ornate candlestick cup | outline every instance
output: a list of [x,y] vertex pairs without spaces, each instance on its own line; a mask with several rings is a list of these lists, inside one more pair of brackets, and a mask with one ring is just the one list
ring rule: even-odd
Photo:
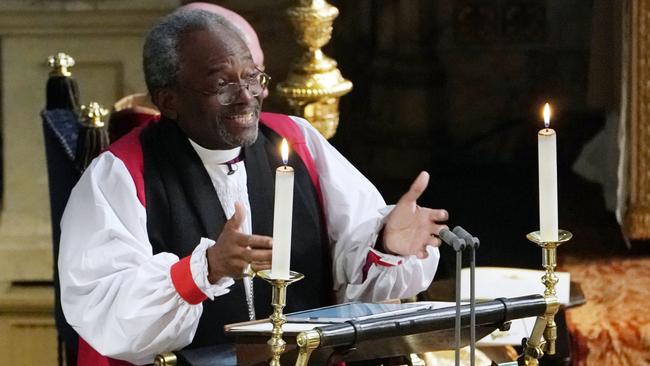
[[283,309],[286,304],[286,290],[287,286],[294,282],[301,280],[305,276],[299,272],[290,271],[290,279],[277,279],[271,277],[271,270],[257,271],[257,275],[272,285],[272,300],[273,312],[269,319],[273,326],[272,335],[267,343],[271,351],[272,357],[270,362],[270,366],[281,366],[280,361],[280,357],[285,349],[286,343],[282,338],[283,331],[282,326],[286,321],[286,317],[283,313]]

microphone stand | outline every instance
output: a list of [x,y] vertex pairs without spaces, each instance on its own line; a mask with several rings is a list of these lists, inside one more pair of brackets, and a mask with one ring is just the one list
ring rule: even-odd
[[462,250],[464,250],[466,246],[466,242],[448,229],[444,229],[440,231],[439,236],[443,242],[453,248],[456,253],[456,276],[455,287],[456,306],[455,329],[455,365],[460,366],[460,355],[461,333],[460,299],[461,295],[461,278],[462,256]]
[[475,284],[476,250],[480,246],[480,242],[478,238],[474,237],[461,227],[457,226],[452,230],[457,236],[464,240],[467,246],[470,250],[470,365],[475,366],[476,331],[475,291]]

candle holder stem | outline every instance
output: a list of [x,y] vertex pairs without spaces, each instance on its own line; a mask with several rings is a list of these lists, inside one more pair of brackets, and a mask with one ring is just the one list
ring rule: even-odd
[[272,299],[271,303],[273,307],[273,312],[269,319],[273,326],[270,339],[267,343],[271,352],[271,357],[270,366],[281,366],[280,358],[286,347],[286,342],[282,338],[283,332],[282,327],[286,320],[286,316],[282,313],[286,303],[286,292],[287,286],[294,282],[301,280],[305,275],[291,270],[289,279],[283,279],[271,278],[271,270],[257,271],[258,276],[272,285]]
[[542,278],[542,281],[545,286],[544,296],[556,296],[556,285],[558,282],[558,278],[555,272],[555,268],[557,264],[557,247],[560,243],[550,242],[545,242],[541,244],[542,248],[542,255],[543,253],[542,262],[543,268],[545,269],[545,273]]
[[542,280],[545,287],[544,294],[547,304],[547,310],[543,316],[538,317],[530,337],[523,342],[524,350],[523,354],[519,359],[519,365],[538,365],[538,360],[546,353],[552,355],[556,353],[557,327],[554,317],[559,308],[559,302],[556,296],[556,285],[559,281],[555,271],[557,264],[557,248],[563,243],[568,241],[573,237],[570,232],[563,230],[558,230],[558,241],[543,241],[539,231],[532,232],[527,235],[527,239],[542,247],[542,265],[545,270]]

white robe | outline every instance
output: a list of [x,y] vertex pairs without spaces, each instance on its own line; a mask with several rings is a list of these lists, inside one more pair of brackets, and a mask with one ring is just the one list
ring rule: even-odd
[[[60,277],[62,307],[68,322],[93,348],[103,355],[139,364],[151,363],[155,355],[161,352],[180,349],[192,342],[202,311],[202,304],[192,305],[180,298],[171,281],[170,268],[180,259],[172,253],[152,254],[146,226],[146,210],[136,196],[135,184],[123,162],[110,152],[104,152],[91,163],[72,192],[61,222],[62,231],[58,264]],[[343,302],[355,300],[372,301],[410,297],[426,289],[434,278],[439,258],[438,248],[428,247],[429,257],[421,261],[414,256],[404,257],[392,256],[377,252],[384,262],[398,264],[394,266],[371,265],[364,282],[362,268],[390,209],[374,186],[336,150],[305,120],[292,116],[303,132],[317,169],[325,203],[324,211],[332,249],[333,281],[338,301]],[[238,156],[239,150],[211,151],[192,143],[210,176],[227,217],[233,214],[235,200],[244,203],[247,215],[241,231],[251,233],[250,208],[246,186],[245,162],[237,162],[237,172],[227,176],[227,166],[218,164]],[[210,299],[227,293],[234,281],[225,277],[213,286],[207,281],[206,249],[215,243],[204,237],[197,245],[190,259],[192,276],[197,285]]]

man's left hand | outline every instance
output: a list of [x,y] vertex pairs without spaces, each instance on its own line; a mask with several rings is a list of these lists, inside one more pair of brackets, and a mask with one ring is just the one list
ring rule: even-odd
[[448,228],[445,224],[439,223],[447,221],[448,217],[447,211],[443,209],[432,209],[418,206],[416,201],[423,193],[429,183],[429,173],[422,171],[412,184],[408,192],[403,195],[387,218],[382,239],[383,250],[389,254],[406,256],[415,255],[421,259],[428,257],[426,246],[439,246],[442,242],[437,236],[443,228]]

